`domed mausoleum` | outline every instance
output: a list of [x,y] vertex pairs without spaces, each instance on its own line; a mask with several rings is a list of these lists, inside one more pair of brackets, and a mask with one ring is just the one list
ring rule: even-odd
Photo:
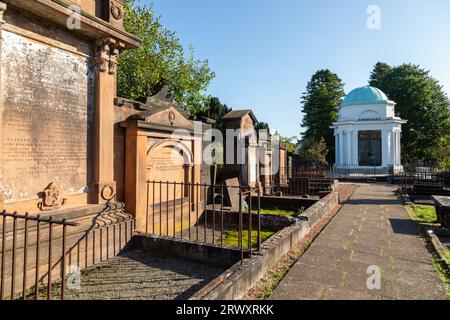
[[353,89],[344,99],[339,110],[339,121],[333,124],[335,138],[336,160],[335,166],[338,172],[366,174],[373,174],[374,170],[379,174],[387,174],[391,168],[397,171],[402,169],[401,162],[400,143],[401,127],[406,121],[395,116],[395,102],[389,100],[381,90],[368,86]]

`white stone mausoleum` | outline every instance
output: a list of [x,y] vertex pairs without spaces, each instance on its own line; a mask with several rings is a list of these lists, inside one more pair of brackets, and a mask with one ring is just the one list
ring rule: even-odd
[[339,121],[333,124],[335,138],[336,160],[336,169],[345,169],[347,174],[349,170],[356,173],[371,173],[386,174],[393,169],[397,171],[402,170],[401,161],[401,149],[400,145],[401,127],[406,121],[395,116],[395,102],[389,100],[381,90],[368,86],[353,89],[344,99],[339,110]]

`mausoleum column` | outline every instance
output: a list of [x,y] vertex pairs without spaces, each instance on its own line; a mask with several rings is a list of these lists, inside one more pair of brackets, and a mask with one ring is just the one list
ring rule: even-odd
[[116,183],[114,180],[114,169],[113,165],[114,157],[114,104],[116,80],[116,58],[119,52],[120,45],[114,39],[108,38],[97,41],[96,58],[95,89],[95,94],[94,129],[95,133],[94,154],[94,183],[92,195],[94,203],[104,203],[110,200],[114,197],[116,190]]
[[381,149],[382,157],[382,167],[387,167],[388,165],[389,156],[388,153],[388,130],[385,129],[381,131],[382,138],[381,136],[382,148]]
[[396,134],[394,129],[389,132],[390,136],[390,147],[391,153],[390,151],[391,156],[389,160],[389,162],[395,165],[395,162],[397,158],[397,144],[395,141]]
[[339,164],[339,149],[338,151],[339,145],[339,139],[338,134],[335,130],[334,134],[335,140],[335,163],[336,165]]
[[344,135],[343,131],[339,131],[339,164],[342,165],[344,164]]
[[396,133],[397,148],[396,153],[397,157],[396,162],[397,165],[401,165],[401,130],[397,130]]
[[358,131],[356,130],[355,129],[352,133],[353,154],[353,165],[358,166]]
[[351,154],[351,143],[350,134],[350,130],[346,130],[345,133],[346,139],[345,158],[345,165],[349,165],[350,164]]
[[347,164],[350,165],[352,165],[353,153],[353,149],[352,142],[353,144],[352,137],[353,131],[351,130],[349,130],[347,134],[348,134],[348,150],[349,148]]

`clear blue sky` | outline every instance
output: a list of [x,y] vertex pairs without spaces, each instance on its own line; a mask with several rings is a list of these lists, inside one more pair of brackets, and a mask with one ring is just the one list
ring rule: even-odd
[[[357,86],[366,85],[373,66],[378,60],[394,65],[411,62],[430,70],[432,75],[440,81],[447,93],[450,93],[450,0],[319,0],[311,1],[289,0],[140,0],[144,3],[153,3],[155,13],[161,16],[164,27],[176,32],[183,45],[193,44],[197,58],[208,60],[216,76],[209,88],[208,92],[233,108],[252,108],[258,120],[268,122],[272,129],[277,129],[285,136],[298,136],[301,130],[300,96],[305,89],[307,82],[315,71],[322,68],[328,68],[337,73],[345,83],[346,92]],[[369,16],[366,12],[369,5],[377,5],[381,10],[381,30],[368,30],[366,23]]]

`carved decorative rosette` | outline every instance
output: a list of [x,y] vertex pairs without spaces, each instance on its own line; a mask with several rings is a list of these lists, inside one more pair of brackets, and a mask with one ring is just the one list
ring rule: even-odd
[[117,3],[113,0],[111,0],[110,5],[110,12],[112,17],[116,20],[121,20],[123,17],[123,4],[119,3]]

